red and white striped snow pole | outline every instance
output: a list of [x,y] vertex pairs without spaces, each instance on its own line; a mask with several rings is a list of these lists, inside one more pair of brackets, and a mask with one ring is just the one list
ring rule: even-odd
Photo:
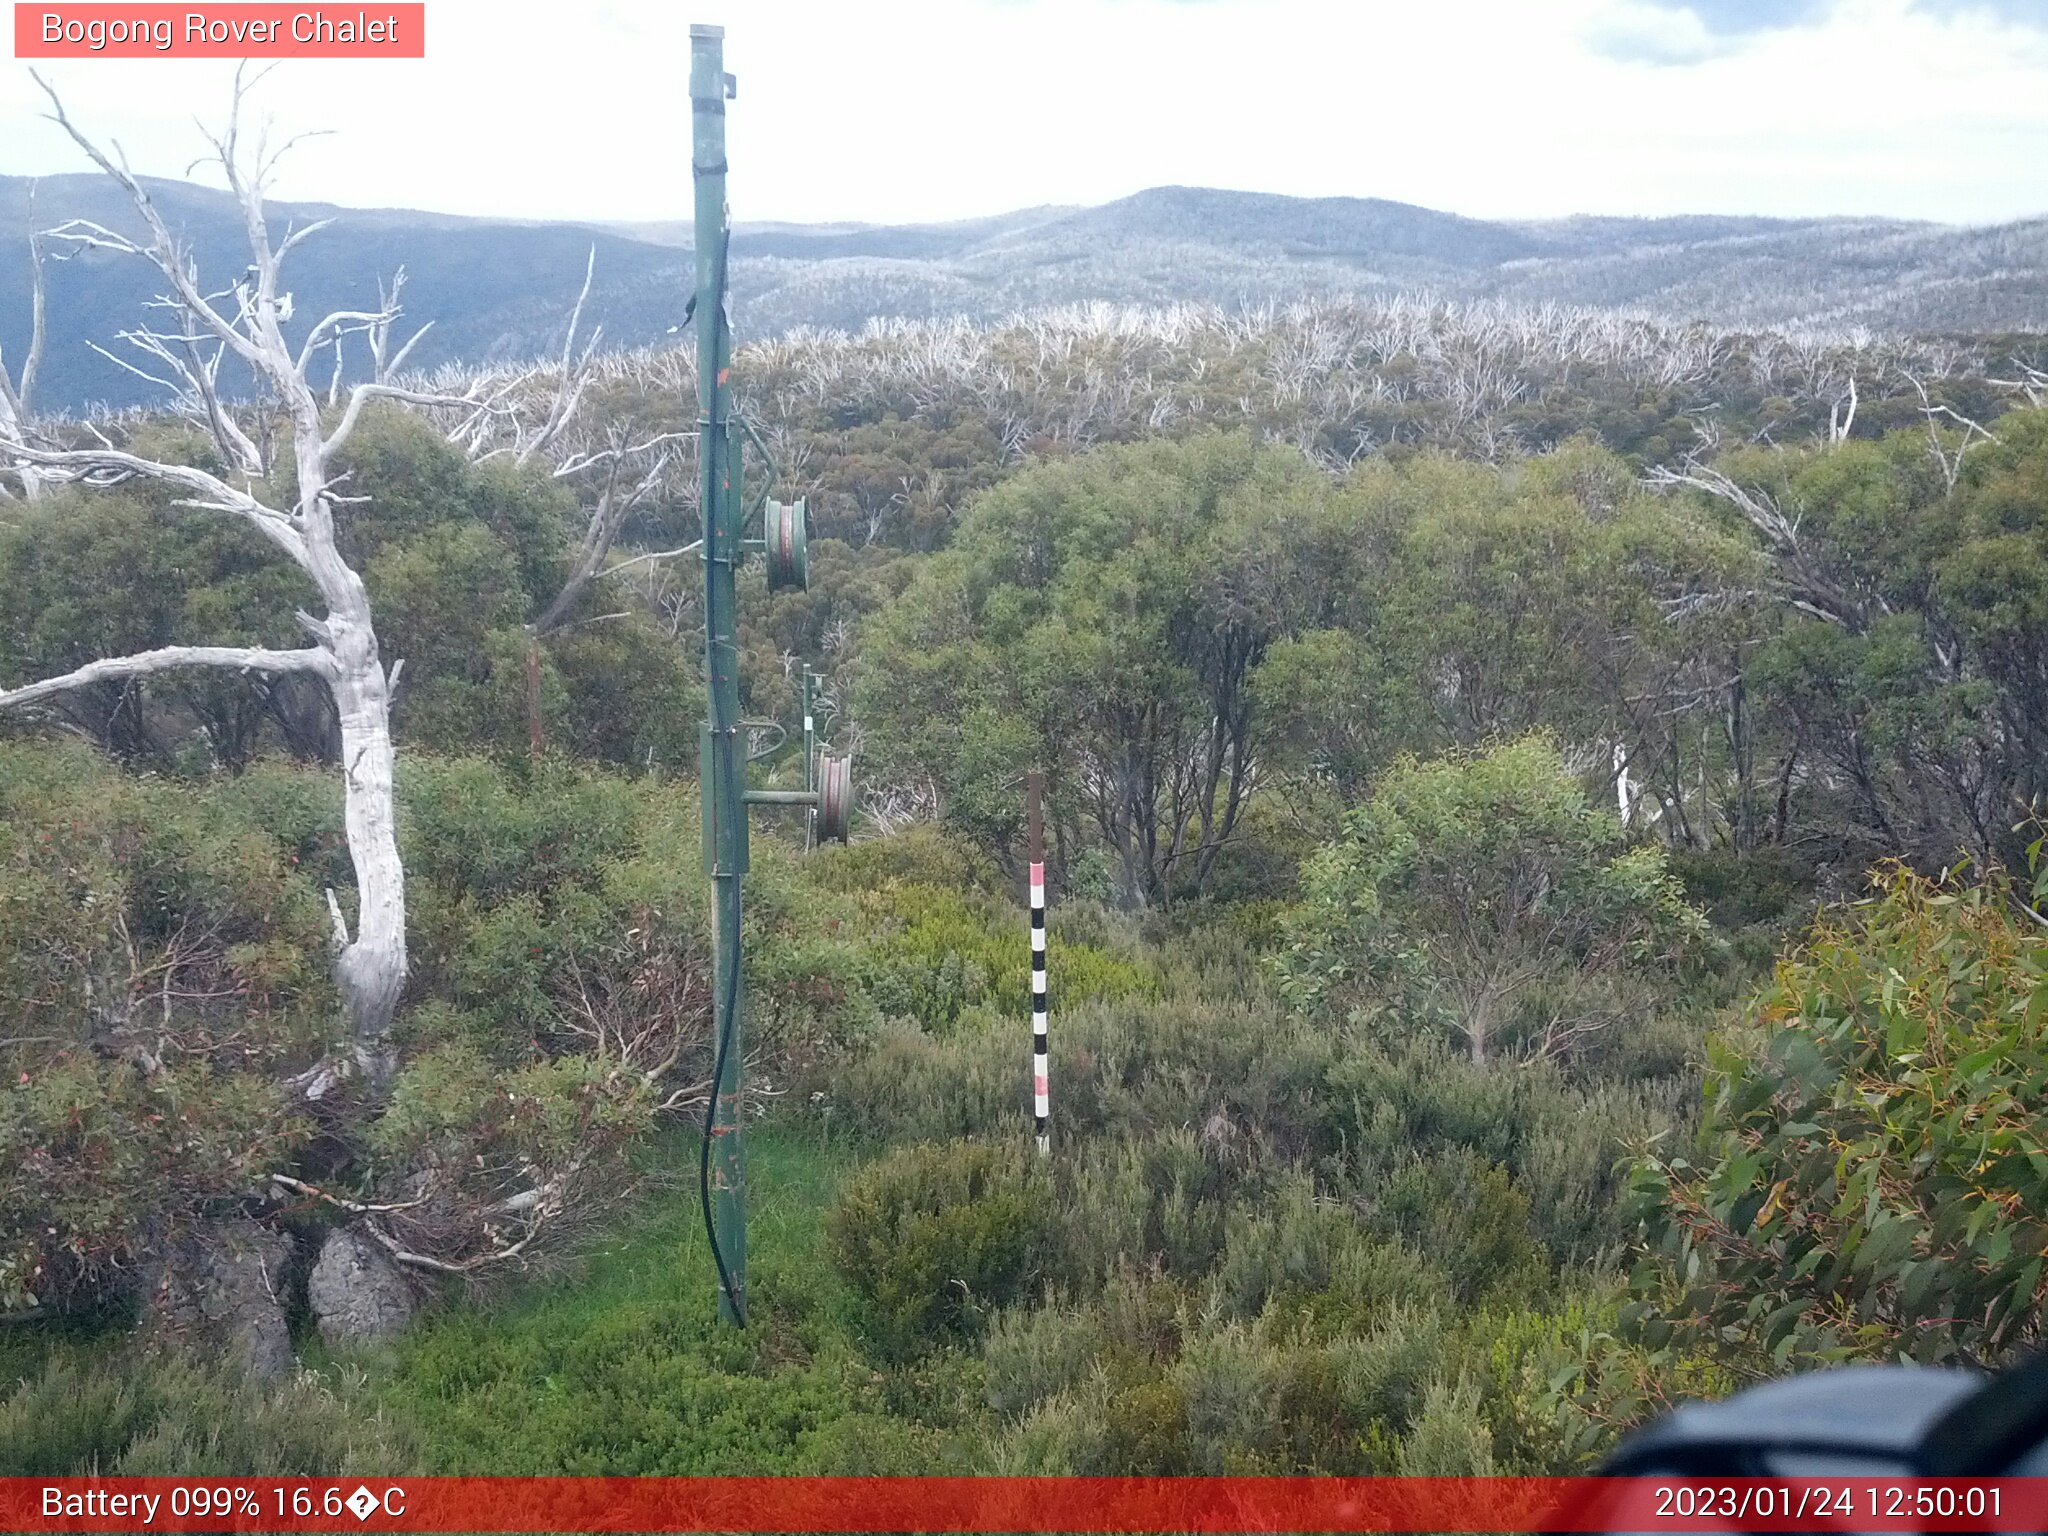
[[1042,774],[1034,770],[1027,775],[1027,809],[1031,954],[1031,1001],[1033,1040],[1033,1110],[1037,1149],[1041,1155],[1049,1153],[1048,1019],[1046,929],[1046,891],[1041,807]]

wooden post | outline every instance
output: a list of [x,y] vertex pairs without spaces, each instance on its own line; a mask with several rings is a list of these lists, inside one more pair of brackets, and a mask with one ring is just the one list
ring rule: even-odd
[[1033,1106],[1037,1149],[1042,1156],[1049,1153],[1048,1003],[1047,992],[1046,895],[1042,811],[1043,773],[1033,769],[1027,776],[1027,822],[1031,948],[1031,998],[1033,1041]]
[[526,706],[528,718],[530,756],[536,761],[545,755],[546,737],[541,705],[541,663],[537,636],[529,635],[526,657]]

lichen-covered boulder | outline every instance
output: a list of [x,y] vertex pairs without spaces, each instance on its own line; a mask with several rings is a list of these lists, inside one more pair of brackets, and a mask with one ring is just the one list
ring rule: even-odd
[[405,1274],[369,1237],[348,1228],[335,1228],[326,1235],[308,1279],[308,1300],[323,1339],[331,1345],[346,1346],[385,1341],[403,1330],[416,1308],[416,1296]]
[[238,1356],[256,1376],[276,1381],[289,1373],[294,1360],[284,1304],[290,1248],[284,1237],[244,1217],[208,1221],[158,1242],[140,1277],[147,1325],[211,1353]]

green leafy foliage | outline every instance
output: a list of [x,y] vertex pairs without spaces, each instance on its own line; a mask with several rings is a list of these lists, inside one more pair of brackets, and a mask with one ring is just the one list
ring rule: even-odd
[[[527,628],[563,586],[580,520],[573,497],[543,473],[494,462],[475,466],[416,415],[370,409],[336,465],[358,497],[338,520],[342,551],[365,577],[384,655],[406,663],[394,717],[401,745],[455,753],[524,754],[529,744]],[[176,505],[176,492],[144,483],[107,492],[60,490],[0,524],[0,677],[11,683],[69,671],[90,661],[174,644],[296,646],[304,640],[293,614],[319,605],[306,577],[239,520]],[[605,616],[581,609],[536,648],[541,728],[552,744],[614,765],[682,764],[692,756],[700,696],[689,655],[640,603]],[[51,706],[118,757],[155,767],[246,766],[266,750],[319,759],[335,752],[332,706],[316,683],[200,670],[73,690]],[[210,446],[190,433],[145,425],[134,450],[219,469]]]
[[2048,941],[2001,875],[1972,886],[1894,868],[1880,875],[1877,893],[1850,913],[1824,918],[1760,999],[1751,1028],[1716,1047],[1709,1063],[1706,1116],[1697,1148],[1646,1158],[1635,1175],[1645,1214],[1673,1268],[1648,1272],[1642,1329],[1653,1346],[1688,1331],[1757,1369],[1856,1358],[1997,1363],[2038,1342],[2047,1236],[2048,1158],[2043,1152],[2044,1025],[2048,1025]]
[[[889,769],[926,773],[942,787],[956,824],[998,848],[1016,839],[1016,795],[1002,786],[1021,761],[1045,764],[1055,820],[1093,816],[1120,863],[1121,896],[1129,903],[1163,899],[1173,878],[1198,890],[1243,808],[1250,726],[1247,678],[1269,644],[1295,623],[1296,573],[1313,555],[1305,536],[1325,486],[1299,456],[1216,435],[1183,443],[1146,443],[1034,468],[979,498],[948,551],[934,558],[875,626],[857,705],[878,730]],[[1169,764],[1192,753],[1205,766],[1168,788]],[[1111,775],[1085,775],[1083,760],[1124,765]]]
[[[396,1361],[373,1385],[376,1402],[414,1428],[425,1467],[438,1472],[508,1475],[910,1474],[959,1469],[956,1429],[972,1412],[971,1373],[960,1360],[906,1369],[903,1380],[882,1377],[863,1355],[849,1316],[854,1309],[824,1254],[823,1216],[832,1200],[839,1170],[815,1149],[763,1135],[748,1140],[753,1205],[749,1327],[742,1332],[721,1323],[711,1301],[716,1281],[694,1199],[679,1198],[637,1215],[571,1274],[528,1287],[493,1311],[453,1310],[425,1320],[400,1344]],[[657,1163],[694,1163],[695,1139],[677,1135],[646,1149]]]
[[[885,1010],[941,1032],[953,1027],[970,1007],[992,1007],[1010,1016],[1028,1012],[1029,938],[1016,903],[922,885],[894,884],[884,893],[862,897],[861,905],[872,921],[870,948],[876,1001]],[[1069,938],[1065,923],[1053,923],[1048,934],[1048,976],[1056,971],[1062,1005],[1155,994],[1159,984],[1135,945],[1106,946]]]
[[[2010,412],[1969,448],[1875,397],[1860,425],[1911,428],[1829,447],[1731,450],[1713,461],[1752,497],[1652,494],[1638,476],[1691,440],[1682,390],[1557,378],[1482,413],[1554,448],[1470,463],[1415,444],[1473,444],[1406,357],[1376,359],[1396,392],[1307,425],[1272,393],[1273,327],[1196,360],[1144,336],[1072,335],[1065,369],[1116,369],[1147,347],[1165,433],[1119,424],[963,405],[937,363],[914,391],[883,370],[851,398],[778,398],[820,516],[811,589],[771,596],[747,573],[741,638],[748,710],[792,721],[795,659],[834,658],[824,715],[874,790],[869,835],[912,806],[938,822],[798,859],[786,823],[756,822],[745,937],[753,1132],[754,1325],[738,1336],[715,1323],[686,1126],[708,1071],[707,919],[689,762],[700,707],[685,580],[651,565],[536,644],[526,628],[561,583],[583,516],[557,483],[508,464],[471,465],[414,419],[375,412],[351,448],[344,538],[371,585],[387,659],[404,656],[399,808],[413,954],[388,1095],[303,1107],[287,1085],[335,1035],[324,890],[351,901],[327,702],[297,681],[182,675],[89,691],[0,730],[0,1305],[92,1314],[136,1253],[293,1172],[394,1210],[389,1225],[427,1254],[476,1252],[516,1190],[549,1191],[561,1218],[534,1269],[432,1312],[398,1344],[244,1413],[159,1363],[72,1355],[42,1322],[0,1341],[0,1427],[35,1465],[158,1470],[405,1458],[373,1413],[420,1435],[422,1466],[481,1472],[1548,1472],[1577,1470],[1641,1414],[1753,1372],[1852,1356],[1995,1361],[2038,1339],[2041,942],[2010,887],[1891,874],[1875,902],[1825,919],[1710,1058],[1703,1139],[1692,1147],[1702,1023],[1875,854],[2013,853],[2008,803],[2041,787],[2047,412]],[[0,512],[0,680],[185,639],[294,644],[299,578],[226,525],[134,485]],[[1054,1157],[1031,1154],[1018,773],[1050,774]],[[1817,424],[1813,400],[1759,400],[1750,343],[1731,341],[1715,387],[1786,440]],[[18,741],[56,722],[96,739],[127,771],[65,743]],[[819,345],[852,368],[900,343],[874,335]],[[1666,1252],[1623,1297],[1644,1217]],[[1218,436],[1198,396],[1249,401]],[[991,366],[1043,371],[1006,332]],[[661,507],[631,524],[625,542],[673,532]],[[754,771],[788,787],[787,748]]]
[[1301,910],[1291,918],[1277,968],[1282,992],[1305,1011],[1361,1004],[1397,1029],[1434,1028],[1461,1040],[1477,1063],[1506,1048],[1535,1056],[1559,1056],[1648,1012],[1648,1000],[1628,989],[1631,978],[1667,969],[1706,934],[1704,918],[1684,902],[1657,846],[1630,847],[1614,816],[1590,804],[1552,743],[1530,738],[1426,764],[1406,759],[1379,780],[1368,803],[1347,818],[1344,837],[1314,857],[1303,871]]

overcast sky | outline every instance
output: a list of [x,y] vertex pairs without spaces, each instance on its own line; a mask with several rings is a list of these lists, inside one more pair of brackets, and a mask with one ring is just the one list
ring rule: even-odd
[[[1096,203],[1171,182],[1308,195],[1382,196],[1483,217],[1661,213],[1880,214],[1982,223],[2048,212],[2048,0],[640,0],[429,0],[425,61],[288,61],[257,98],[280,132],[335,131],[294,149],[273,190],[278,197],[533,218],[664,219],[688,217],[687,27],[692,20],[721,22],[740,91],[729,118],[733,213],[740,219],[911,221],[962,217],[1045,203]],[[120,142],[139,171],[182,176],[200,148],[193,115],[220,116],[231,65],[179,59],[51,62],[46,69],[78,121]],[[0,173],[39,174],[84,168],[75,149],[37,115],[41,104],[23,63],[0,63]]]

